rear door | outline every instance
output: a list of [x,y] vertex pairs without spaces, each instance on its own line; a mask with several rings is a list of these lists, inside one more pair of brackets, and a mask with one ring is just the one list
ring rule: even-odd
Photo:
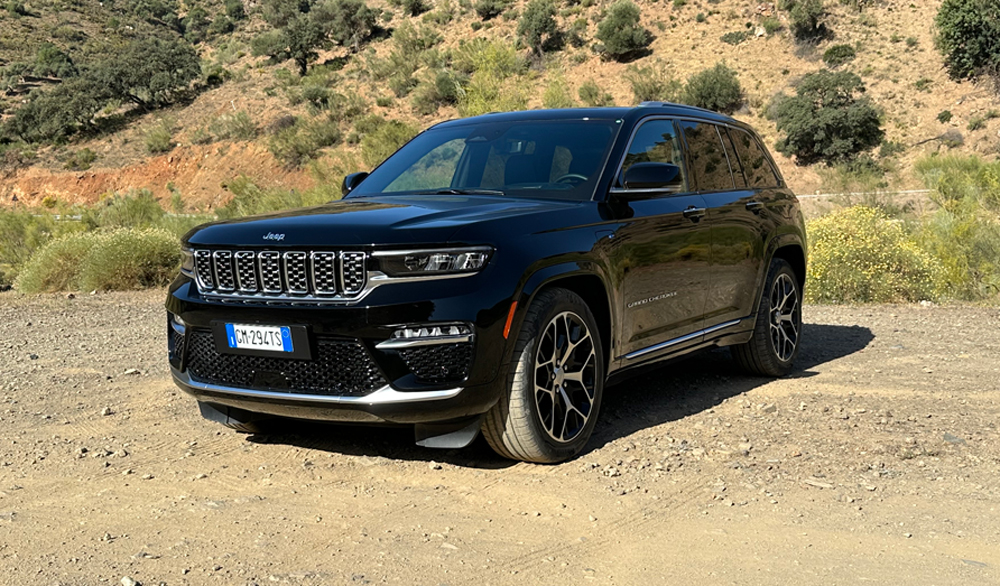
[[[703,328],[706,295],[709,283],[710,237],[704,218],[706,211],[704,197],[692,192],[679,135],[673,120],[657,118],[643,121],[633,135],[611,195],[623,224],[615,233],[611,247],[612,265],[616,268],[622,296],[618,302],[622,304],[621,338],[623,354],[630,360],[637,360],[701,340],[696,333]],[[682,168],[683,186],[680,190],[651,190],[642,193],[622,188],[621,178],[630,165],[640,162],[663,162],[676,164]]]

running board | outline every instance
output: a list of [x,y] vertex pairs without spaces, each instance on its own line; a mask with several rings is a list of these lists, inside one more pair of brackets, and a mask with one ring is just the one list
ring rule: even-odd
[[625,359],[630,360],[655,352],[698,339],[699,338],[737,325],[741,323],[744,319],[738,319],[727,322],[670,340],[629,353],[624,356]]

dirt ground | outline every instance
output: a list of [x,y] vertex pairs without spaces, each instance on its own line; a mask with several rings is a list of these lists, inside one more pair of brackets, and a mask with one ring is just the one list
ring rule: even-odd
[[167,374],[162,290],[145,293],[40,297],[0,296],[0,585],[189,584],[668,584],[1000,584],[1000,310],[974,307],[807,307],[803,349],[794,375],[771,381],[740,375],[724,350],[700,355],[608,390],[596,435],[580,458],[558,466],[516,464],[495,457],[482,440],[460,452],[415,448],[409,431],[321,425],[298,426],[292,434],[242,436],[200,419],[194,401],[173,387]]

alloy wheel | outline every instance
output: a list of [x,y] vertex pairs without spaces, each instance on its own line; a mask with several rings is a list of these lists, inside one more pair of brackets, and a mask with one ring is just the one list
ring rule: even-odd
[[565,443],[572,441],[583,431],[593,410],[596,372],[596,357],[594,341],[585,321],[575,313],[567,311],[558,314],[548,323],[539,339],[534,366],[534,393],[538,416],[547,434],[556,442]]
[[789,274],[782,273],[777,276],[772,286],[770,294],[770,318],[769,327],[771,344],[778,359],[784,362],[791,360],[798,343],[801,326],[801,306],[797,289]]

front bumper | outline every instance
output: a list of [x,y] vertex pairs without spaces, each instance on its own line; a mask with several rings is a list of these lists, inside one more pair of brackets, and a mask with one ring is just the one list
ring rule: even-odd
[[[498,294],[485,294],[467,278],[461,286],[451,283],[433,293],[429,283],[389,287],[411,299],[419,295],[423,300],[414,302],[384,297],[379,305],[322,307],[282,305],[266,306],[225,303],[202,298],[190,280],[182,276],[173,284],[167,301],[170,362],[175,384],[200,402],[246,410],[255,413],[296,418],[344,422],[410,424],[449,422],[483,414],[495,404],[501,393],[499,372],[505,349],[502,328],[509,300]],[[220,354],[203,342],[224,323],[305,326],[313,346],[312,361],[324,356],[321,348],[337,344],[350,345],[365,358],[366,388],[352,388],[342,381],[357,380],[343,374],[340,359],[307,365],[279,359],[257,359]],[[468,367],[457,377],[426,377],[428,353],[421,348],[406,350],[386,343],[398,328],[416,324],[457,323],[471,324],[473,333],[468,353]],[[193,368],[191,344],[196,332],[201,338],[201,353],[211,355],[200,364],[225,365],[213,371],[225,376],[205,376],[205,368]],[[317,391],[294,375],[308,368],[310,377],[331,371],[335,386]],[[232,367],[266,369],[265,377],[257,373],[232,374]],[[289,362],[287,377],[280,363]],[[378,300],[374,293],[368,302]]]

